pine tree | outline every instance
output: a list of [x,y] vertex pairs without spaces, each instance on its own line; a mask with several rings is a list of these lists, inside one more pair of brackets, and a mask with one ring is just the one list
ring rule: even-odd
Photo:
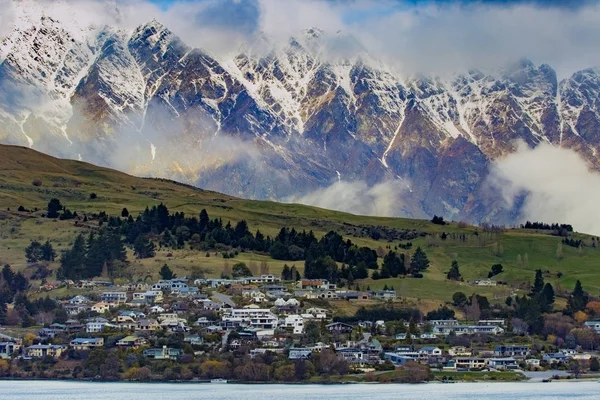
[[412,257],[411,264],[411,273],[415,274],[420,273],[427,269],[429,266],[429,261],[425,252],[420,248],[422,247],[418,247]]
[[535,275],[534,283],[531,289],[531,295],[532,297],[536,296],[541,293],[544,288],[544,280],[542,272],[540,269],[537,269]]
[[61,205],[60,200],[54,198],[52,199],[51,199],[47,206],[47,218],[57,218],[59,217],[59,213],[63,208],[62,203]]
[[455,260],[453,260],[451,266],[450,270],[447,274],[447,279],[452,280],[458,281],[461,280],[461,274],[460,274],[458,262]]
[[567,307],[567,313],[573,314],[579,311],[583,311],[588,303],[588,296],[583,290],[580,280],[577,280],[575,287],[571,295],[568,300]]
[[133,245],[134,249],[134,253],[138,259],[141,259],[154,257],[155,253],[155,246],[153,242],[149,240],[147,236],[139,234]]
[[159,272],[161,279],[166,280],[170,280],[176,278],[176,276],[167,264],[164,264]]
[[555,293],[553,288],[550,283],[546,283],[540,295],[540,305],[542,309],[542,312],[552,312],[555,299]]

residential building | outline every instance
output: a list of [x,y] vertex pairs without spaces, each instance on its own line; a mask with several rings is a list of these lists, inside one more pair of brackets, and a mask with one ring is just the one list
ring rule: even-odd
[[70,347],[76,350],[90,350],[94,348],[101,347],[104,345],[104,338],[76,338],[70,341]]
[[526,358],[531,352],[529,346],[517,345],[499,345],[501,346],[496,346],[494,351],[494,355],[498,357],[503,357]]
[[312,350],[308,348],[291,348],[289,349],[288,358],[291,360],[302,360],[307,359],[311,356],[312,352]]
[[598,333],[600,333],[600,320],[594,320],[592,321],[586,321],[584,324],[584,326],[590,328],[594,330]]
[[448,351],[448,354],[453,357],[471,357],[472,353],[471,349],[469,349],[463,346],[453,346],[455,347],[451,347]]
[[417,359],[412,357],[405,354],[399,353],[386,352],[385,354],[384,352],[384,359],[390,361],[396,366],[401,366],[405,364],[409,361],[414,361]]
[[571,357],[561,352],[557,353],[548,353],[543,355],[542,359],[550,364],[555,363],[563,363],[568,362],[571,358]]
[[68,303],[72,305],[75,305],[86,304],[90,302],[90,300],[86,297],[82,295],[77,295],[69,300]]
[[125,292],[103,292],[101,295],[101,301],[108,303],[126,303],[127,301],[127,293]]
[[291,330],[293,334],[302,334],[304,330],[304,319],[299,315],[295,314],[293,315],[289,315],[284,318],[282,323],[280,327],[292,329]]
[[335,322],[326,325],[326,329],[332,334],[350,334],[353,332],[353,328],[351,325],[339,322]]
[[144,350],[143,355],[148,358],[164,360],[176,360],[184,354],[182,349],[168,348],[166,345],[161,348],[155,348]]
[[45,345],[39,344],[37,345],[33,345],[26,348],[25,351],[26,356],[34,358],[42,358],[48,356],[52,357],[57,358],[66,350],[66,346],[62,345]]
[[155,331],[161,329],[160,325],[156,319],[142,319],[138,321],[137,326],[137,330],[142,331]]
[[487,367],[487,361],[485,358],[475,357],[454,357],[455,364],[456,370],[481,370]]
[[118,341],[117,341],[116,345],[120,347],[126,347],[137,348],[143,345],[147,344],[147,343],[146,339],[134,336],[126,336],[128,337],[123,338]]
[[109,323],[106,319],[101,318],[97,318],[89,321],[86,324],[86,329],[85,329],[87,333],[98,333],[102,332],[106,329],[115,328],[119,328],[117,325]]
[[377,299],[386,301],[389,300],[393,300],[397,298],[397,294],[395,290],[383,290],[379,291],[371,291],[367,293],[374,299]]
[[0,359],[8,359],[12,358],[14,354],[18,353],[21,347],[22,346],[18,343],[10,341],[6,341],[4,342],[0,342]]
[[516,360],[514,358],[510,357],[506,357],[504,358],[492,358],[488,359],[488,366],[497,369],[505,370],[512,369],[516,369],[518,368],[518,364]]
[[102,314],[110,310],[110,305],[106,302],[103,301],[101,302],[96,303],[91,307],[91,311],[96,312],[100,314]]

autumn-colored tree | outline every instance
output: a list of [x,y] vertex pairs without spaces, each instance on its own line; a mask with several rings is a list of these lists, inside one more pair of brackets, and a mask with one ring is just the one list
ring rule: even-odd
[[26,333],[23,339],[23,345],[26,346],[31,346],[37,338],[37,337],[35,334],[31,333]]
[[596,317],[600,317],[600,301],[591,301],[587,303],[586,308],[587,312],[592,315]]
[[231,365],[229,362],[225,362],[213,360],[203,362],[200,366],[201,376],[211,379],[214,378],[229,378],[231,374]]
[[269,380],[269,367],[261,362],[250,361],[243,364],[235,369],[235,374],[236,378],[244,381],[259,382],[264,382]]
[[408,383],[419,383],[429,381],[431,374],[429,366],[412,361],[409,361],[401,367],[396,369],[392,374],[391,378],[393,382]]
[[588,320],[588,314],[582,311],[577,311],[573,316],[577,323],[582,324],[586,321]]
[[275,379],[279,381],[290,382],[295,380],[295,365],[293,364],[287,364],[289,365],[284,365],[279,367],[275,369],[274,374]]

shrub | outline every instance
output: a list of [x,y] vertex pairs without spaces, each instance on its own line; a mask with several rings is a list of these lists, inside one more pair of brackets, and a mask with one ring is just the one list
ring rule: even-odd
[[39,179],[35,179],[32,181],[32,185],[36,187],[42,186],[42,181]]

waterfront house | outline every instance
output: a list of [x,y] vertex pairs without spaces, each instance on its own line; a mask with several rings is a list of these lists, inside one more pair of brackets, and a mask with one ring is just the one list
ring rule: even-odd
[[488,366],[497,369],[502,370],[517,369],[518,367],[517,361],[514,358],[510,357],[505,357],[503,358],[492,358],[488,359]]
[[481,370],[486,368],[487,362],[486,358],[476,357],[454,357],[455,364],[456,370]]
[[6,341],[4,342],[0,342],[0,359],[8,359],[12,358],[14,354],[18,353],[21,347],[21,345],[15,342],[10,341]]
[[170,348],[164,346],[161,348],[153,348],[144,350],[143,355],[148,358],[160,360],[176,360],[184,354],[182,349]]
[[25,351],[26,356],[33,358],[42,358],[47,356],[57,358],[66,350],[66,346],[60,345],[45,345],[39,344],[37,345],[33,345],[26,348]]
[[289,349],[288,358],[291,360],[302,360],[307,359],[311,356],[312,352],[312,350],[308,348],[291,348]]
[[500,345],[495,347],[494,354],[497,357],[505,357],[526,358],[531,352],[530,347],[521,345]]

